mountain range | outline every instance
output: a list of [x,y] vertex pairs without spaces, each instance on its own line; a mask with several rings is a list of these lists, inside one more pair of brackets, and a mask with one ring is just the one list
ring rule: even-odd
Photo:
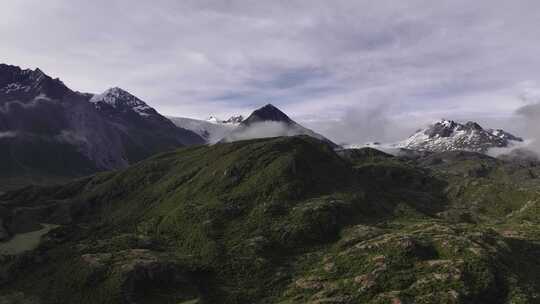
[[223,121],[211,116],[207,121],[177,117],[166,118],[139,98],[118,87],[111,88],[100,94],[81,93],[70,89],[60,79],[53,79],[40,70],[25,70],[18,67],[2,64],[0,70],[0,180],[5,181],[1,189],[10,189],[31,183],[60,181],[101,171],[120,169],[160,152],[169,151],[179,147],[262,137],[289,136],[304,134],[331,142],[320,135],[299,125],[274,106],[268,105],[257,110],[245,120],[240,114]]
[[502,130],[485,129],[476,123],[442,120],[416,132],[408,139],[390,145],[402,153],[391,154],[372,148],[384,145],[351,149],[338,146],[325,137],[300,125],[272,104],[264,105],[246,118],[237,115],[223,121],[213,116],[206,120],[164,116],[128,91],[115,87],[100,94],[79,93],[68,88],[58,79],[53,79],[40,70],[24,70],[14,66],[0,65],[0,180],[4,193],[0,193],[0,304],[127,303],[215,304],[268,303],[295,304],[416,303],[483,304],[540,303],[540,162],[534,153],[518,150],[497,159],[486,154],[490,149],[519,146],[524,140]]
[[83,93],[71,90],[62,81],[50,77],[40,70],[24,70],[19,67],[1,64],[0,70],[0,174],[2,179],[16,180],[22,177],[29,177],[35,182],[39,182],[38,176],[44,180],[85,175],[99,171],[122,168],[156,153],[187,145],[205,143],[204,139],[191,131],[179,128],[142,101],[119,88],[110,89],[99,95]]
[[[111,88],[100,94],[81,93],[70,89],[61,81],[50,77],[40,70],[24,70],[18,67],[2,64],[0,68],[0,155],[0,179],[6,180],[4,188],[12,188],[32,182],[36,183],[53,180],[63,180],[100,171],[123,168],[157,153],[168,151],[183,146],[229,142],[255,138],[306,135],[325,141],[336,149],[338,145],[321,135],[300,125],[272,104],[261,107],[245,118],[240,114],[224,120],[212,116],[206,120],[200,120],[182,117],[165,117],[139,98],[118,87]],[[509,147],[522,143],[523,139],[502,130],[485,129],[475,122],[460,123],[452,120],[441,120],[417,132],[405,140],[388,146],[404,150],[436,152],[462,150],[486,153],[493,148]]]
[[[257,138],[306,135],[322,140],[335,148],[339,146],[321,135],[300,125],[279,109],[271,104],[259,108],[246,118],[240,115],[224,120],[212,116],[206,120],[178,117],[165,117],[139,98],[118,87],[111,88],[100,94],[81,93],[70,89],[61,80],[52,78],[39,69],[25,70],[18,67],[2,64],[0,70],[0,180],[4,181],[2,189],[11,189],[27,184],[60,181],[97,172],[123,168],[157,153],[168,151],[184,146],[221,143]],[[443,151],[464,150],[485,153],[492,148],[510,147],[523,142],[523,139],[502,130],[484,129],[475,122],[460,123],[449,120],[441,120],[415,133],[405,140],[389,146],[404,150],[439,152]]]

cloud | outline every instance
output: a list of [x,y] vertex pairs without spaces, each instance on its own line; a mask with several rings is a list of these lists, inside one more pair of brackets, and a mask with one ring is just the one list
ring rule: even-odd
[[381,104],[362,109],[352,108],[339,118],[333,121],[316,121],[306,124],[311,128],[320,130],[326,136],[341,144],[354,143],[360,143],[389,141],[396,138],[389,138],[394,136],[398,133],[403,136],[408,135],[402,132],[396,132],[397,124],[392,118],[386,104]]
[[240,126],[232,132],[228,134],[224,139],[228,142],[258,138],[263,138],[283,136],[292,136],[301,134],[298,129],[292,128],[288,125],[284,123],[280,122],[266,121],[268,122],[264,122],[254,123],[247,127]]
[[528,81],[517,84],[515,90],[519,92],[516,95],[520,103],[517,108],[507,120],[509,124],[508,128],[512,130],[517,135],[525,139],[524,142],[507,148],[495,149],[490,150],[489,154],[493,156],[502,157],[511,160],[515,159],[528,160],[533,159],[531,153],[536,154],[536,158],[540,158],[540,86],[534,81]]
[[[26,67],[39,67],[53,76],[62,78],[67,85],[80,91],[101,92],[112,86],[121,86],[145,100],[163,114],[203,118],[212,113],[225,117],[235,113],[245,114],[263,104],[270,102],[279,106],[300,122],[311,120],[330,122],[344,118],[343,125],[356,125],[360,130],[370,125],[371,115],[380,115],[380,123],[401,124],[400,118],[439,116],[443,114],[470,113],[473,119],[513,112],[520,101],[514,86],[535,79],[540,68],[540,43],[536,36],[540,21],[536,16],[540,6],[537,0],[499,1],[430,1],[424,0],[396,1],[339,0],[241,1],[183,1],[161,0],[151,2],[114,1],[50,0],[46,6],[36,0],[4,2],[0,15],[0,33],[3,42],[0,59]],[[385,127],[382,136],[396,137],[388,132],[400,129]],[[348,113],[364,118],[365,122],[355,123]]]
[[508,147],[495,147],[488,150],[486,154],[493,157],[497,157],[504,156],[510,159],[518,158],[526,156],[528,157],[532,154],[537,154],[531,150],[531,144],[534,143],[530,140],[526,140],[522,142],[511,142]]
[[532,104],[528,104],[519,108],[516,110],[516,114],[517,114],[523,117],[528,121],[531,122],[535,122],[539,117],[540,119],[540,103],[534,103]]
[[503,153],[499,153],[491,156],[497,157],[504,160],[521,163],[538,165],[540,161],[539,154],[533,151],[526,148],[515,148],[505,151],[498,151]]
[[13,106],[14,106],[27,109],[36,107],[43,103],[57,103],[57,101],[53,100],[46,96],[42,94],[40,94],[28,102],[21,102],[17,100],[14,100],[6,102],[0,105],[0,113],[7,113],[11,111]]
[[7,138],[14,138],[19,136],[22,137],[36,137],[40,138],[44,140],[50,140],[57,141],[79,146],[87,144],[87,139],[84,137],[77,134],[72,131],[68,130],[63,130],[56,135],[52,136],[48,136],[36,133],[30,132],[8,131],[0,131],[0,139]]
[[17,132],[11,131],[0,131],[0,139],[7,138],[13,138],[17,136]]
[[75,132],[68,130],[62,130],[60,133],[54,136],[54,139],[58,141],[68,143],[73,145],[80,146],[84,145],[88,143],[87,139],[83,136],[80,135]]
[[516,122],[522,124],[523,135],[529,140],[529,144],[525,147],[539,154],[540,154],[540,102],[535,102],[523,106],[516,110]]

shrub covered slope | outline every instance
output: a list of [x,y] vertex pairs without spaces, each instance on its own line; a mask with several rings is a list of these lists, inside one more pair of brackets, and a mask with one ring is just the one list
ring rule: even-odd
[[61,186],[28,188],[0,196],[0,239],[41,229],[40,223],[61,225],[44,236],[38,248],[17,256],[5,255],[0,260],[0,303],[342,303],[539,303],[540,264],[535,258],[540,251],[538,240],[538,169],[531,165],[514,164],[469,153],[434,154],[415,160],[398,159],[376,151],[346,151],[338,154],[327,144],[308,137],[265,139],[187,148],[159,155],[117,172],[103,173]]

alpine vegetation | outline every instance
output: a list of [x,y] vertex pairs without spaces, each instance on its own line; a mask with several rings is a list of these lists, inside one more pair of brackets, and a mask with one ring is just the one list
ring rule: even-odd
[[540,1],[429,1],[301,0],[279,1],[127,1],[27,0],[4,2],[0,14],[1,59],[0,68],[0,304],[482,304],[540,304],[540,41]]

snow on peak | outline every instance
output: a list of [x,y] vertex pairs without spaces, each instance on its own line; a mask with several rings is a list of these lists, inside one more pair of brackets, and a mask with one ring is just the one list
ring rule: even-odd
[[241,123],[244,119],[245,118],[241,115],[234,115],[229,118],[230,119],[224,120],[220,119],[215,116],[211,115],[206,121],[210,123],[217,124],[237,125]]
[[454,121],[450,120],[442,119],[441,121],[437,122],[437,123],[446,128],[451,128],[455,127],[456,123]]
[[141,116],[148,116],[150,115],[149,111],[153,109],[146,104],[146,103],[135,96],[124,90],[118,87],[113,87],[100,94],[93,95],[90,100],[90,102],[95,103],[98,107],[100,103],[104,103],[116,108],[120,106],[127,107],[131,108]]
[[24,85],[20,83],[10,83],[4,86],[5,87],[0,88],[0,92],[7,94],[8,94],[15,92],[22,92],[20,91],[29,92],[32,88],[32,86],[28,85]]
[[46,81],[50,81],[55,84],[54,88],[58,88],[58,86],[66,87],[58,78],[53,79],[46,75],[43,71],[38,68],[34,70],[30,69],[20,69],[19,67],[13,66],[2,65],[0,72],[4,75],[0,75],[3,80],[7,80],[4,85],[0,89],[0,93],[8,94],[27,93],[31,92],[33,90],[38,90],[38,93],[42,93],[47,90],[49,86],[42,86]]
[[207,140],[208,143],[213,144],[217,142],[237,127],[237,125],[223,123],[219,123],[220,119],[205,120],[201,120],[182,117],[168,117],[176,126],[185,129],[190,130],[198,134],[202,137]]
[[455,150],[464,150],[480,152],[486,152],[489,148],[506,147],[524,140],[502,130],[483,129],[478,123],[470,121],[464,124],[459,123],[451,120],[445,120],[443,119],[435,123],[424,129],[419,130],[404,141],[397,143],[397,147],[415,150],[424,150],[437,152]]
[[218,124],[222,122],[222,120],[221,120],[216,117],[212,115],[205,121],[216,124]]
[[244,120],[244,117],[241,115],[233,115],[228,119],[224,121],[224,123],[229,124],[234,124],[232,125],[239,124]]
[[131,94],[124,90],[118,87],[114,87],[108,89],[100,94],[93,95],[90,101],[95,103],[102,102],[115,106],[119,101],[125,103],[125,102],[133,104],[145,103],[140,100]]

